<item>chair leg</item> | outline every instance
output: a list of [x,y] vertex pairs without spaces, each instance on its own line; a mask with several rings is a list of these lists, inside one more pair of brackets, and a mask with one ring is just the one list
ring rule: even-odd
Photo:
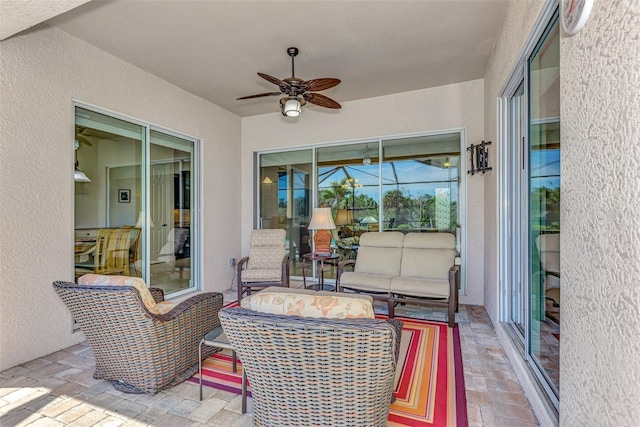
[[455,326],[455,313],[457,310],[457,301],[458,300],[454,301],[450,299],[448,306],[449,310],[448,311],[448,324],[450,328],[454,328]]

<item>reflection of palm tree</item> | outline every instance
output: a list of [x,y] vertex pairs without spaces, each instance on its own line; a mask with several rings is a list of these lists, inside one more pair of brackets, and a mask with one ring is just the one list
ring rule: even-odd
[[347,178],[343,178],[340,182],[336,181],[332,182],[329,189],[324,189],[320,190],[320,198],[323,203],[325,207],[330,207],[338,209],[340,208],[340,201],[346,198],[348,189],[342,187],[347,182]]
[[397,221],[397,223],[403,222],[403,216],[402,211],[406,211],[411,208],[411,199],[405,196],[401,190],[389,190],[384,194],[383,199],[383,206],[386,211],[391,209],[395,209],[395,213],[394,217]]

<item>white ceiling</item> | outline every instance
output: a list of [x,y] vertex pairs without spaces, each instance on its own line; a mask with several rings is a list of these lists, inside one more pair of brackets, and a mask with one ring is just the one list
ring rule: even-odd
[[509,0],[335,1],[242,1],[94,0],[52,19],[49,23],[169,82],[244,117],[280,111],[277,97],[237,101],[238,97],[279,90],[276,86],[258,77],[256,73],[261,72],[282,79],[291,76],[291,65],[286,49],[292,45],[301,49],[295,64],[296,77],[305,79],[332,77],[342,79],[342,84],[321,93],[342,102],[425,88],[481,78],[498,35]]

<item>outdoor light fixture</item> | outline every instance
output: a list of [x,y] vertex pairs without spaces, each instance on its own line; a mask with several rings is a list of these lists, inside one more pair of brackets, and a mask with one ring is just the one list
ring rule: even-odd
[[301,104],[297,97],[293,96],[288,96],[290,97],[280,99],[282,113],[284,116],[293,117],[297,117],[301,112]]
[[326,230],[331,230],[336,228],[335,224],[332,217],[331,208],[314,208],[311,220],[308,229],[317,231],[314,236],[314,254],[319,255],[329,255],[330,253],[332,235]]

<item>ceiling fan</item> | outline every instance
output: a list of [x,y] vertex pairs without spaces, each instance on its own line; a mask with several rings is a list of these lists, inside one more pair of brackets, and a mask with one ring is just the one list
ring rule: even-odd
[[299,115],[301,111],[301,107],[308,102],[322,107],[334,109],[340,109],[341,105],[332,99],[320,94],[314,92],[325,90],[333,87],[339,84],[341,80],[334,78],[324,78],[305,80],[295,77],[294,66],[294,58],[298,55],[299,51],[297,47],[290,47],[286,51],[291,58],[292,70],[292,76],[281,80],[263,73],[256,73],[262,78],[278,86],[280,90],[279,92],[271,92],[241,97],[236,100],[240,100],[271,96],[287,95],[279,100],[283,116],[290,116],[294,117]]

